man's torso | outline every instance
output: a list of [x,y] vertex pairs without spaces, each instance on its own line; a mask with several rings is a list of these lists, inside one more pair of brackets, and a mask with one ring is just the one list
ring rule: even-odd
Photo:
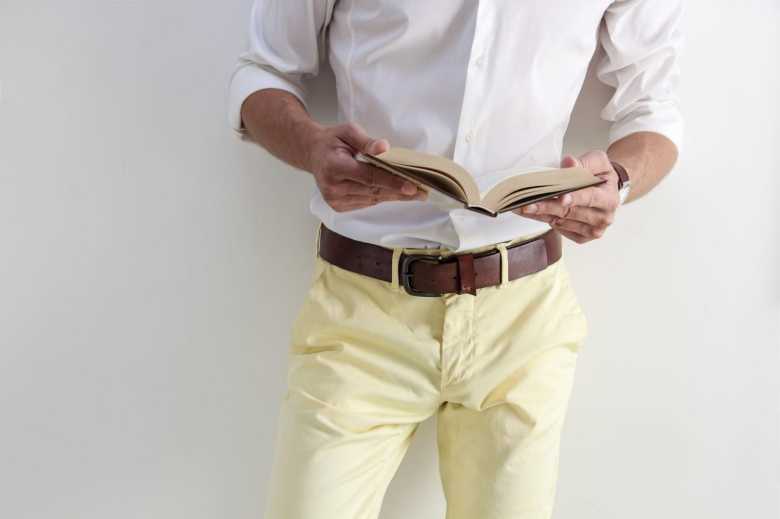
[[[598,26],[610,0],[565,1],[561,0],[494,0],[489,2],[442,0],[338,0],[334,5],[328,29],[328,54],[337,82],[339,120],[359,122],[373,138],[387,138],[392,144],[450,157],[471,172],[482,191],[519,169],[559,165],[565,131],[597,42]],[[460,209],[445,211],[425,202],[387,202],[360,210],[337,213],[315,191],[310,208],[327,226],[346,236],[387,246],[440,247],[462,250],[545,231],[548,225],[508,212],[494,219]]]

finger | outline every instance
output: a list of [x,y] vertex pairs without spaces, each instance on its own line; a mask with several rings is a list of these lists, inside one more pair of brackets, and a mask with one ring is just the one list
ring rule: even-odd
[[384,201],[402,201],[423,200],[427,200],[428,193],[422,189],[418,189],[415,193],[410,195],[379,187],[369,188],[374,190],[370,196],[377,198],[379,202]]
[[565,237],[579,244],[582,244],[592,240],[590,238],[573,232],[562,230],[558,230],[559,233]]
[[513,210],[514,213],[530,219],[531,219],[547,223],[551,223],[557,217],[544,214],[529,214],[523,213],[523,208]]
[[599,197],[598,189],[594,187],[587,188],[572,192],[565,195],[571,204],[572,206],[589,207],[598,207]]
[[331,191],[332,195],[342,198],[348,196],[365,196],[369,197],[378,195],[385,191],[393,193],[398,193],[397,191],[391,190],[387,190],[380,186],[371,186],[351,180],[344,180],[334,185]]
[[565,219],[581,222],[593,226],[607,226],[611,224],[613,220],[613,213],[604,210],[577,206],[573,206]]
[[617,187],[610,184],[602,186],[597,186],[570,193],[573,206],[588,207],[608,211],[614,211],[619,206],[619,196],[617,191]]
[[561,168],[566,168],[573,167],[582,166],[579,160],[575,157],[571,155],[565,155],[561,162]]
[[612,186],[613,181],[609,178],[607,184],[582,189],[568,194],[563,197],[570,200],[572,206],[587,207],[608,210],[612,210],[616,208],[618,204],[618,199],[616,186]]
[[355,200],[348,202],[340,201],[331,205],[332,208],[338,212],[344,212],[356,210],[361,209],[375,205],[374,202],[367,198],[362,198],[359,200]]
[[352,195],[344,198],[345,202],[350,202],[374,204],[391,201],[410,201],[419,200],[421,196],[420,194],[412,195],[405,195],[382,189],[380,189],[377,193],[368,195]]
[[363,152],[367,151],[368,146],[372,143],[373,139],[369,137],[361,126],[356,123],[352,122],[338,128],[337,136],[342,140],[357,150]]
[[376,195],[350,195],[342,197],[331,205],[337,210],[351,210],[359,208],[368,207],[384,202],[393,201],[411,201],[420,200],[420,195],[408,196],[384,192]]
[[390,142],[386,139],[376,139],[371,142],[368,146],[366,152],[373,155],[378,155],[390,149]]
[[390,148],[389,143],[386,139],[372,139],[359,124],[353,122],[343,125],[337,135],[341,139],[358,151],[375,155],[383,152]]
[[589,225],[575,220],[563,219],[558,219],[552,222],[551,226],[556,229],[575,233],[591,239],[599,238],[603,235],[605,228],[602,227]]
[[609,171],[612,169],[608,155],[603,150],[593,150],[584,154],[580,157],[580,161],[583,166],[594,174]]
[[537,215],[535,216],[546,215],[556,217],[565,217],[568,213],[571,203],[570,199],[551,199],[533,203],[522,208],[521,209],[521,214],[526,215]]
[[398,176],[382,170],[376,167],[360,162],[354,161],[352,168],[345,172],[345,177],[356,182],[369,186],[375,187],[379,187],[408,195],[413,195],[417,193],[418,189],[416,185]]
[[413,195],[408,195],[378,187],[369,187],[356,184],[358,187],[354,188],[335,190],[331,189],[329,192],[329,199],[338,201],[346,199],[352,201],[356,198],[364,198],[372,200],[376,203],[383,201],[402,200],[425,200],[427,197],[427,192],[420,190]]
[[380,186],[370,186],[350,180],[333,181],[333,179],[329,179],[324,182],[317,185],[326,201],[332,202],[338,201],[348,197],[358,196],[369,197],[378,197],[383,200],[392,197],[397,197],[402,199],[419,200],[425,200],[428,193],[421,189],[412,194],[406,194],[398,190],[385,188]]

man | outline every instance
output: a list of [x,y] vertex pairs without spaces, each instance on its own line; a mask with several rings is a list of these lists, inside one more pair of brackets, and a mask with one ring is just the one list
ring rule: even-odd
[[[682,136],[682,120],[676,103],[681,0],[585,0],[574,2],[558,0],[256,0],[252,14],[250,48],[240,59],[230,84],[231,125],[290,165],[312,174],[317,187],[309,207],[320,220],[312,285],[294,325],[289,354],[288,391],[282,404],[267,519],[376,519],[385,491],[420,421],[436,414],[440,470],[450,519],[538,519],[551,517],[557,473],[559,440],[580,345],[586,334],[586,324],[561,259],[561,235],[580,244],[603,236],[621,202],[645,195],[673,168]],[[381,153],[392,144],[449,157],[472,172],[481,190],[522,168],[581,165],[608,180],[603,184],[491,218],[462,209],[442,210],[426,200],[426,194],[408,182],[354,159],[357,152]],[[612,124],[606,151],[595,150],[578,157],[561,157],[562,139],[592,54],[599,44],[604,50],[597,77],[616,90],[601,115]],[[328,127],[310,119],[302,80],[318,73],[318,59],[326,52],[336,75],[340,124]]]

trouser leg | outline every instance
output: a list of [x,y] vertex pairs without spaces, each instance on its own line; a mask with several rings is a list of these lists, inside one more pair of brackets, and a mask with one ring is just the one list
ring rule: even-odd
[[440,300],[414,297],[391,288],[388,283],[340,269],[317,257],[313,282],[293,327],[288,370],[288,390],[281,405],[271,486],[269,490],[266,519],[376,519],[387,487],[404,455],[418,424],[433,414],[439,405],[439,341],[436,335],[440,329],[443,306]]
[[437,423],[440,471],[447,502],[447,519],[549,519],[552,515],[559,462],[560,437],[573,382],[577,356],[586,333],[586,322],[570,286],[564,265],[559,262],[536,274],[509,282],[505,286],[480,291],[472,300],[459,295],[449,298],[444,321],[443,356],[444,397],[447,401],[437,413]]

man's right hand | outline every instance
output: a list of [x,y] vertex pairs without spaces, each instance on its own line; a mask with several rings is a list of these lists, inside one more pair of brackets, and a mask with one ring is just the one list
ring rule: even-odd
[[316,134],[310,149],[309,168],[325,201],[336,211],[343,212],[372,206],[385,201],[400,201],[423,200],[427,197],[427,193],[407,180],[355,159],[355,153],[360,152],[376,155],[385,151],[391,147],[386,139],[371,139],[361,127],[354,123],[324,128]]

